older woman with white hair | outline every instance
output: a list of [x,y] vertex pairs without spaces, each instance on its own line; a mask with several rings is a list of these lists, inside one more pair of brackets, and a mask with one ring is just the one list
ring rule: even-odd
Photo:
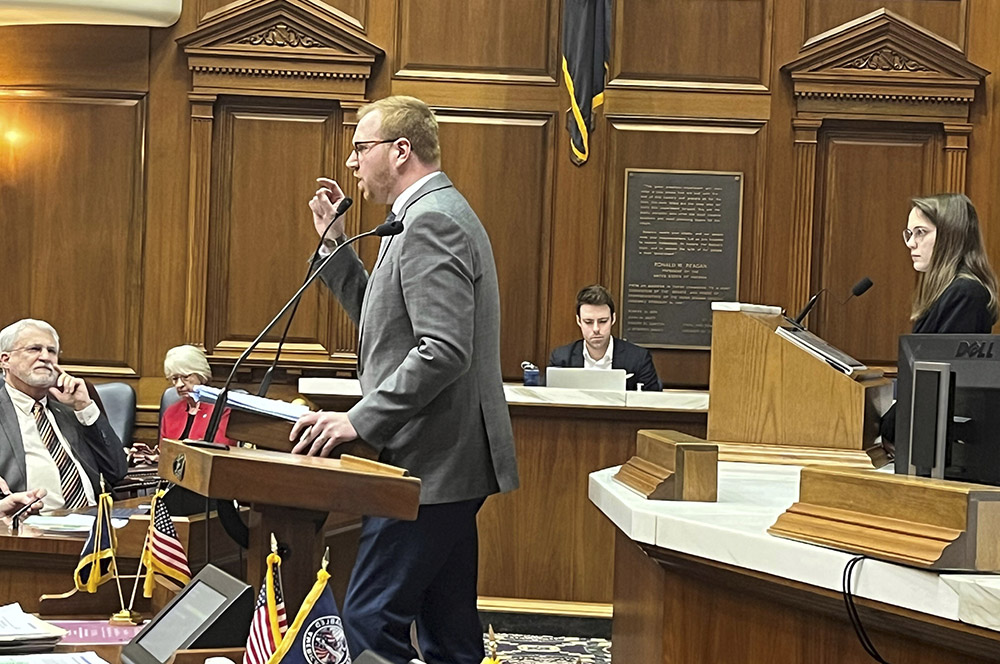
[[[204,437],[214,406],[208,403],[195,401],[194,390],[195,386],[209,383],[211,379],[211,368],[203,351],[193,345],[182,345],[170,349],[165,356],[164,371],[168,380],[176,389],[180,400],[169,407],[161,414],[160,434],[161,438],[198,440]],[[214,442],[230,445],[236,444],[225,435],[229,414],[228,408],[222,418]]]

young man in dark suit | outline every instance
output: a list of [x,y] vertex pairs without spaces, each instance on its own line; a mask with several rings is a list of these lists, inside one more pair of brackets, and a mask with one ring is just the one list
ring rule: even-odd
[[626,390],[658,391],[663,390],[648,350],[611,335],[611,329],[616,320],[614,302],[608,290],[599,285],[590,285],[578,292],[576,307],[577,312],[576,321],[581,330],[582,338],[572,343],[556,348],[550,355],[549,366],[605,369],[624,369],[626,373]]

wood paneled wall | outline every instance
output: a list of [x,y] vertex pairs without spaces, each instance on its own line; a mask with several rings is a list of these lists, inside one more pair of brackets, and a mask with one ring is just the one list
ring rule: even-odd
[[[423,98],[440,113],[444,168],[477,210],[492,237],[501,279],[504,374],[515,380],[522,359],[544,362],[551,348],[577,337],[573,307],[576,290],[597,281],[620,293],[625,168],[741,171],[745,185],[740,257],[739,298],[798,309],[805,293],[829,289],[812,318],[813,329],[867,362],[892,363],[898,334],[907,331],[913,272],[900,238],[911,196],[944,190],[951,172],[978,205],[991,257],[1000,262],[1000,193],[994,185],[1000,135],[997,74],[987,76],[970,108],[967,150],[937,122],[892,117],[803,119],[786,66],[829,31],[883,6],[954,45],[963,57],[986,70],[1000,72],[1000,4],[989,0],[729,0],[616,1],[610,78],[585,167],[571,165],[565,125],[569,104],[560,73],[561,1],[333,0],[318,9],[308,0],[243,3],[249,17],[286,10],[293,29],[321,40],[329,35],[313,19],[377,54],[363,97],[410,94]],[[312,80],[297,93],[290,79],[268,91],[258,74],[255,90],[240,90],[233,73],[209,95],[194,86],[189,57],[177,40],[196,32],[206,15],[226,18],[234,9],[222,0],[188,0],[178,23],[169,29],[50,26],[0,27],[0,226],[6,282],[0,325],[27,315],[48,318],[64,335],[65,363],[97,378],[122,377],[137,384],[146,423],[152,422],[162,388],[162,358],[166,348],[189,341],[205,343],[221,373],[300,282],[315,238],[306,205],[319,175],[332,174],[354,187],[344,162],[360,98]],[[336,304],[318,287],[305,297],[291,334],[289,368],[275,394],[292,394],[297,375],[350,370],[355,333]],[[707,351],[655,350],[660,377],[670,386],[707,386]],[[359,231],[381,222],[386,209],[359,201],[348,223]],[[876,287],[862,299],[842,305],[852,283],[867,274]],[[946,147],[964,158],[964,171],[949,167]],[[376,246],[368,243],[360,251],[370,261]],[[273,54],[287,53],[290,46],[270,45]]]

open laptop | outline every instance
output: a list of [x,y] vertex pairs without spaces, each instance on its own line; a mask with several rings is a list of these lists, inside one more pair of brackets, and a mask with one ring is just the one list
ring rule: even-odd
[[622,369],[595,369],[564,367],[546,367],[546,385],[550,387],[571,388],[575,389],[625,391],[626,383],[626,371]]

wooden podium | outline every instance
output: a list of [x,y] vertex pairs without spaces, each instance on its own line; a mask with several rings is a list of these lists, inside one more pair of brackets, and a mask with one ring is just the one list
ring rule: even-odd
[[371,461],[309,457],[265,450],[233,447],[222,450],[191,446],[178,441],[165,439],[160,444],[159,475],[202,496],[226,500],[235,500],[251,505],[250,536],[248,552],[247,581],[256,587],[263,577],[272,532],[287,551],[282,557],[282,579],[286,605],[298,607],[314,582],[322,555],[323,543],[321,529],[330,512],[414,520],[419,508],[420,479],[407,477],[405,470]]
[[782,316],[741,311],[714,311],[710,376],[710,403],[708,419],[708,440],[719,444],[719,460],[798,464],[828,464],[853,467],[880,467],[889,461],[876,441],[880,414],[889,404],[892,384],[877,371],[857,381],[775,333],[777,328],[788,323]]

